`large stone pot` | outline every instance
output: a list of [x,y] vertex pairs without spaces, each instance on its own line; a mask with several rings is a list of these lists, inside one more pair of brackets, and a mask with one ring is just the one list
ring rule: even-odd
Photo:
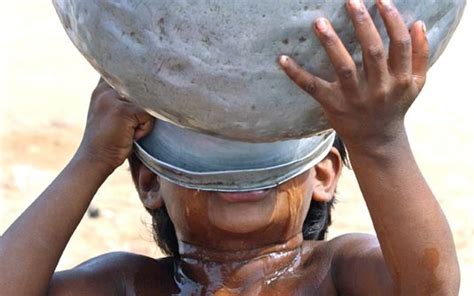
[[[312,32],[311,23],[317,16],[325,16],[330,19],[359,65],[361,64],[361,55],[342,0],[283,0],[279,1],[231,0],[209,1],[193,0],[52,0],[68,34],[79,50],[110,84],[124,96],[137,103],[159,118],[205,133],[242,141],[261,142],[309,136],[327,129],[328,125],[318,104],[290,81],[277,65],[276,59],[279,54],[289,54],[314,73],[328,79],[333,78],[333,71],[324,52]],[[431,63],[435,62],[446,46],[460,20],[466,0],[400,0],[395,2],[408,25],[419,19],[426,22],[431,49]],[[384,27],[376,11],[374,1],[365,1],[379,28]],[[383,39],[388,42],[383,30]]]

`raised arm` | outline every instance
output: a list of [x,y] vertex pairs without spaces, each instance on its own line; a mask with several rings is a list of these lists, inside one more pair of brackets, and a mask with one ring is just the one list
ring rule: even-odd
[[97,190],[111,173],[122,164],[132,150],[133,139],[142,137],[151,130],[153,119],[146,113],[130,103],[120,99],[117,93],[105,82],[101,81],[92,96],[85,133],[79,149],[70,162],[52,183],[18,219],[10,226],[0,239],[0,295],[46,295],[49,283],[60,257],[70,238],[81,220]]
[[[358,72],[352,58],[326,19],[317,19],[314,28],[336,71],[338,78],[337,82],[328,82],[312,75],[296,64],[291,58],[284,56],[280,57],[280,64],[291,79],[310,94],[321,104],[330,123],[342,138],[347,146],[351,162],[368,208],[379,240],[383,256],[378,256],[378,247],[360,240],[356,248],[341,247],[341,255],[335,254],[336,259],[350,260],[336,266],[335,277],[342,293],[357,294],[362,276],[368,276],[364,270],[374,273],[373,278],[384,278],[378,274],[388,267],[392,279],[380,284],[377,291],[385,290],[384,295],[396,294],[405,295],[457,295],[459,288],[459,270],[453,238],[447,221],[440,207],[417,165],[409,144],[404,125],[405,114],[423,87],[429,61],[429,48],[424,23],[420,21],[415,23],[409,32],[397,10],[390,1],[378,0],[377,4],[391,41],[388,56],[385,52],[382,41],[363,3],[353,0],[347,4],[358,39],[363,51],[364,65],[363,73]],[[365,287],[369,292],[372,287]]]

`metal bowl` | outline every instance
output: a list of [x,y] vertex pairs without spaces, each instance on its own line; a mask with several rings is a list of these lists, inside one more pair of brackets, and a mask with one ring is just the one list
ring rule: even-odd
[[[70,38],[85,57],[118,92],[132,100],[157,117],[204,133],[243,141],[262,142],[310,136],[327,129],[328,125],[318,104],[290,81],[277,65],[276,58],[281,54],[290,55],[315,74],[327,79],[333,79],[333,71],[325,53],[312,33],[311,24],[316,17],[325,16],[330,19],[358,65],[361,66],[361,54],[346,12],[345,1],[309,0],[283,0],[278,2],[266,0],[232,0],[210,1],[182,0],[52,0]],[[427,24],[432,64],[440,56],[460,20],[466,0],[438,0],[434,1],[400,0],[395,2],[408,25],[421,18]],[[379,29],[384,26],[376,11],[374,1],[365,1]],[[385,43],[387,39],[385,30],[381,30]]]
[[280,141],[269,143],[250,143],[224,139],[203,134],[187,129],[178,127],[164,121],[156,121],[153,132],[135,144],[135,152],[139,159],[152,171],[171,182],[187,188],[215,191],[229,191],[234,192],[260,190],[274,187],[303,173],[321,161],[329,152],[334,143],[335,133],[330,131],[309,138]]

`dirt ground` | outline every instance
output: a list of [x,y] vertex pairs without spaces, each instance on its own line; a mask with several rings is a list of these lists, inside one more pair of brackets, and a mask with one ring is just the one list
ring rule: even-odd
[[[49,1],[22,0],[4,2],[0,16],[2,39],[0,49],[0,235],[54,178],[71,157],[80,141],[90,95],[99,77],[70,43],[61,26]],[[443,56],[431,70],[427,86],[408,115],[407,126],[413,147],[421,168],[437,196],[449,220],[455,239],[462,270],[462,295],[472,295],[474,291],[474,225],[472,218],[474,211],[474,150],[472,77],[474,45],[472,31],[474,24],[474,5],[467,8],[463,22]],[[93,202],[93,207],[99,210],[99,217],[86,216],[71,240],[59,264],[59,269],[70,268],[87,259],[106,252],[121,250],[156,256],[161,254],[153,242],[147,213],[141,207],[129,177],[128,169],[124,165],[104,185]],[[330,231],[331,237],[350,232],[373,232],[371,222],[352,172],[346,170],[340,186],[334,224]]]

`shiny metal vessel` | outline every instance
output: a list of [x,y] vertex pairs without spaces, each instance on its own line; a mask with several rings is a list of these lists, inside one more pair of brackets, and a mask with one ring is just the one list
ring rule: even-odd
[[280,141],[269,143],[250,143],[224,139],[202,134],[188,129],[178,127],[164,121],[157,121],[151,134],[135,144],[135,153],[146,166],[158,175],[174,183],[187,188],[213,191],[234,192],[260,190],[274,187],[305,172],[325,158],[333,146],[335,134],[332,130],[309,138]]
[[[311,25],[315,18],[323,15],[330,20],[360,67],[361,54],[345,9],[345,1],[307,0],[283,0],[278,2],[266,0],[224,0],[216,1],[186,0],[53,0],[55,6],[68,35],[79,50],[110,84],[124,96],[138,104],[160,119],[207,134],[248,142],[267,142],[286,139],[308,137],[329,128],[320,107],[313,99],[292,83],[278,67],[276,59],[279,54],[288,54],[315,74],[327,79],[333,79],[333,70],[324,52],[312,32]],[[408,25],[420,19],[427,23],[432,63],[440,56],[456,28],[466,4],[466,0],[394,0]],[[384,27],[372,0],[366,3],[379,28]],[[384,41],[388,42],[385,31],[381,30]]]

